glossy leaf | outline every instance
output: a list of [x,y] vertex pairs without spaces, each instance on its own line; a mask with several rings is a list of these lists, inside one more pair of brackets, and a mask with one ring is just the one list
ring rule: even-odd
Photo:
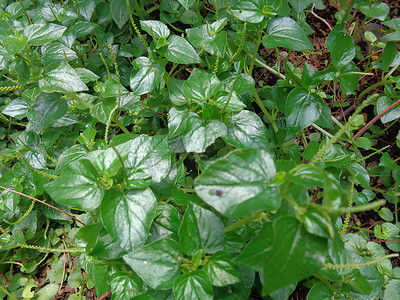
[[210,276],[213,286],[224,286],[237,283],[241,281],[241,274],[233,258],[227,253],[223,251],[219,251],[212,255],[202,269]]
[[264,20],[263,8],[267,5],[267,1],[265,0],[239,0],[232,8],[232,10],[235,16],[242,21],[252,23],[259,23]]
[[389,68],[398,55],[399,51],[398,53],[397,47],[395,42],[391,41],[387,43],[383,51],[382,56],[382,67],[385,72],[387,72]]
[[[400,118],[400,107],[398,106],[390,111],[386,114],[381,117],[380,119],[384,124]],[[393,104],[393,102],[389,97],[385,96],[381,96],[378,100],[376,106],[376,112],[377,114],[381,113],[384,109],[388,108],[389,106]]]
[[133,68],[130,77],[130,86],[132,90],[135,95],[140,95],[148,93],[152,91],[157,87],[161,80],[164,72],[164,67],[158,64],[154,64],[151,60],[145,57],[138,57],[133,63]]
[[376,2],[371,4],[371,6],[362,6],[360,9],[362,13],[371,18],[379,19],[380,21],[384,21],[385,19],[388,15],[390,11],[390,7],[386,3],[382,2]]
[[167,176],[171,165],[171,155],[167,144],[166,136],[159,135],[155,136],[146,136],[138,137],[125,143],[115,146],[125,163],[125,168],[132,168],[150,175],[154,182],[159,182]]
[[102,200],[104,192],[100,185],[100,183],[98,179],[99,175],[91,162],[85,159],[81,159],[69,165],[63,170],[62,174],[55,180],[46,184],[45,189],[49,194],[53,200],[60,204],[77,208],[81,210],[92,210],[97,208],[100,204]]
[[187,209],[183,217],[182,223],[179,229],[180,243],[181,248],[184,253],[191,256],[195,254],[198,250],[203,249],[205,253],[215,253],[215,252],[223,249],[225,234],[225,229],[223,224],[219,218],[214,213],[195,204],[189,204]]
[[195,100],[200,101],[204,101],[209,98],[213,96],[217,90],[221,87],[221,84],[216,76],[209,73],[201,69],[194,69],[190,76],[185,82],[183,86],[183,93],[186,98]]
[[39,130],[43,129],[51,124],[56,120],[60,118],[65,115],[68,109],[68,105],[64,99],[61,99],[60,94],[56,93],[48,94],[41,93],[36,99],[33,107],[35,114],[35,119],[33,127],[34,130]]
[[188,41],[181,37],[176,35],[171,35],[168,40],[168,46],[165,52],[165,55],[168,60],[175,63],[182,64],[200,63],[201,59],[195,50]]
[[263,273],[264,277],[263,284],[263,294],[268,294],[278,289],[299,281],[310,276],[315,272],[321,268],[325,261],[328,244],[326,239],[320,238],[310,234],[306,231],[296,218],[290,217],[283,217],[274,222],[275,240],[271,248],[268,249],[267,258],[263,263]]
[[182,141],[185,148],[187,152],[194,152],[201,153],[205,152],[207,147],[214,143],[217,138],[225,135],[227,131],[225,124],[219,121],[213,120],[207,123],[204,122],[197,114],[191,113],[187,119],[185,128],[183,132]]
[[196,192],[203,200],[225,216],[236,218],[248,215],[259,210],[272,210],[280,208],[281,198],[278,188],[272,183],[276,172],[273,159],[271,155],[263,150],[247,149],[242,150],[236,150],[210,164],[206,170],[199,176],[195,179],[195,188]]
[[181,272],[180,269],[180,262],[179,258],[182,254],[177,243],[170,239],[160,239],[136,251],[129,253],[123,257],[125,262],[130,266],[143,281],[153,289],[167,289],[171,288],[175,280]]
[[168,114],[168,119],[169,137],[171,138],[181,134],[185,131],[187,119],[189,118],[189,111],[185,108],[178,108],[172,107]]
[[170,31],[167,26],[163,23],[159,21],[153,20],[140,20],[140,24],[143,30],[144,30],[150,35],[154,38],[162,38],[160,37],[168,38]]
[[143,190],[131,191],[124,194],[118,191],[112,190],[108,191],[105,195],[100,208],[103,223],[106,229],[114,238],[119,245],[124,249],[128,251],[134,251],[144,245],[148,237],[150,227],[154,217],[156,209],[156,198],[150,189]]
[[331,32],[326,40],[326,45],[331,54],[332,64],[337,67],[340,67],[345,65],[352,61],[356,53],[354,44],[353,40],[350,35],[340,30],[340,26],[335,26]]
[[25,28],[23,33],[28,39],[29,44],[35,46],[42,45],[55,40],[59,39],[67,28],[65,26],[61,26],[53,23],[36,23],[30,25]]
[[89,89],[87,87],[76,72],[70,65],[66,64],[62,64],[51,69],[47,71],[39,81],[39,86],[42,91],[46,93],[59,92],[71,92],[84,91]]
[[209,277],[205,271],[198,269],[196,271],[179,276],[174,283],[173,289],[176,300],[184,300],[188,299],[197,300],[213,300],[213,294],[212,285]]
[[[120,29],[122,28],[129,19],[129,12],[126,0],[111,0],[110,7],[111,14],[113,19]],[[131,11],[135,9],[136,1],[133,1],[129,0],[130,7]]]
[[229,123],[227,125],[227,134],[223,138],[226,142],[232,145],[237,148],[250,148],[267,150],[272,146],[268,138],[269,135],[266,128],[261,120],[253,111],[243,110],[239,113],[234,115],[229,119]]
[[283,47],[287,48],[294,51],[299,51],[307,49],[314,49],[311,43],[308,39],[303,29],[292,19],[288,17],[282,17],[276,19],[269,24],[268,29],[268,34],[264,35],[262,41],[264,46],[268,48]]
[[309,93],[306,89],[302,88],[294,88],[289,94],[286,101],[285,110],[286,119],[289,132],[294,133],[308,127],[315,121],[318,119],[321,113],[323,102],[321,98],[318,95]]
[[136,295],[143,290],[143,285],[139,278],[134,276],[129,276],[122,272],[120,273],[114,273],[110,278],[110,282],[113,298],[122,299],[130,299]]
[[26,116],[28,110],[31,106],[31,102],[26,99],[22,98],[17,98],[4,108],[2,112],[4,114],[10,116],[14,118],[21,119]]

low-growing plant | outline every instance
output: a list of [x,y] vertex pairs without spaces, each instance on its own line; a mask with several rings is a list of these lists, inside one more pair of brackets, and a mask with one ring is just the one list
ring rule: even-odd
[[[399,64],[400,19],[390,18],[390,7],[384,2],[369,0],[339,1],[340,6],[330,24],[318,15],[326,8],[321,0],[227,0],[201,1],[197,0],[161,1],[137,0],[12,1],[2,0],[0,4],[0,100],[2,120],[0,150],[0,241],[0,299],[49,299],[55,296],[86,300],[94,287],[98,298],[127,299],[245,299],[258,296],[264,299],[287,299],[294,291],[311,299],[398,299],[400,287],[400,269],[396,264],[400,243],[398,213],[400,169],[395,153],[399,153],[400,134],[385,147],[379,139],[389,131],[398,130],[400,95]],[[308,23],[308,17],[322,20],[329,33],[321,51],[316,51],[309,37],[314,31]],[[379,36],[363,29],[369,22],[383,25],[385,35]],[[256,69],[270,73],[276,84],[256,78]],[[277,60],[271,65],[261,53],[261,49],[271,49]],[[365,225],[358,216],[365,211],[373,222]],[[316,67],[308,60],[308,56],[321,57],[322,63]],[[354,41],[362,35],[367,51]],[[360,25],[351,13],[356,11],[363,16]],[[365,163],[372,160],[377,164],[370,166]]]

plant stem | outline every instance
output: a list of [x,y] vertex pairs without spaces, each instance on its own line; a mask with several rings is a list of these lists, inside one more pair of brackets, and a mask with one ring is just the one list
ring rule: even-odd
[[346,21],[348,18],[354,5],[356,2],[356,0],[351,0],[351,1],[348,6],[346,10],[345,14],[341,23],[341,29],[343,29],[345,27]]
[[374,233],[374,232],[373,230],[369,230],[367,229],[355,226],[349,225],[348,228],[361,231],[370,233]]
[[263,212],[257,212],[245,217],[234,223],[226,227],[225,230],[227,232],[233,231],[251,222],[256,219],[258,219],[262,216]]
[[252,76],[252,74],[254,66],[258,51],[260,45],[262,40],[262,31],[259,31],[258,34],[257,42],[255,47],[253,55],[251,56],[252,58],[249,69],[248,74],[248,75]]
[[257,104],[260,108],[264,114],[270,122],[275,132],[278,132],[278,127],[276,123],[276,121],[273,117],[268,111],[265,107],[257,92],[255,88],[253,90],[254,97]]
[[90,109],[93,107],[93,104],[87,102],[83,100],[74,93],[69,92],[64,94],[73,100],[75,100],[84,106]]
[[286,79],[286,76],[282,74],[278,71],[274,69],[271,67],[270,67],[263,62],[257,58],[255,60],[256,64],[257,63],[270,72],[280,77],[284,80]]

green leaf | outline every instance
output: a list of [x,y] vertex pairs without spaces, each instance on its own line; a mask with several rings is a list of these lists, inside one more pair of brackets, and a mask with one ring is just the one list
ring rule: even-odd
[[[400,118],[400,107],[398,106],[393,109],[386,114],[381,117],[380,120],[385,124],[397,119]],[[385,96],[381,96],[378,100],[376,106],[376,113],[378,114],[380,113],[394,103],[389,97]]]
[[159,239],[164,238],[170,238],[174,240],[179,241],[178,231],[181,224],[181,220],[179,216],[179,212],[174,206],[167,204],[159,204],[157,208],[156,214],[156,218],[153,220],[152,227],[150,232],[150,236],[147,242],[152,242]]
[[263,9],[267,4],[267,0],[239,0],[232,8],[232,10],[235,16],[242,21],[252,23],[259,23],[264,20],[264,16]]
[[334,230],[330,216],[323,211],[318,209],[309,207],[307,210],[306,214],[302,216],[306,230],[310,233],[319,237],[326,238],[333,238],[334,234]]
[[352,163],[354,164],[351,164],[346,167],[348,170],[352,175],[352,176],[356,176],[357,181],[362,185],[365,187],[369,187],[370,181],[370,177],[368,172],[364,167],[357,163]]
[[63,168],[81,157],[87,153],[87,148],[86,148],[82,145],[75,145],[66,150],[60,155],[55,171],[58,174]]
[[198,115],[194,113],[190,113],[188,119],[187,117],[186,126],[183,132],[182,141],[187,153],[188,152],[192,152],[201,153],[205,152],[207,147],[214,143],[217,138],[225,135],[227,131],[225,124],[219,121],[213,120],[207,123],[204,122]]
[[327,239],[317,237],[307,232],[296,218],[292,217],[284,217],[275,221],[273,226],[275,234],[275,240],[272,246],[268,249],[266,254],[267,258],[263,263],[263,273],[264,277],[263,284],[263,294],[267,295],[290,284],[295,283],[310,276],[321,268],[324,264],[328,246]]
[[181,37],[176,35],[171,35],[168,40],[168,46],[165,52],[165,56],[169,61],[180,64],[185,64],[200,63],[201,59],[193,47],[185,39]]
[[168,90],[170,99],[172,103],[178,106],[181,106],[187,104],[187,101],[183,93],[183,86],[185,81],[184,80],[180,80],[173,78],[171,78],[169,84],[169,88]]
[[179,4],[180,3],[187,11],[191,5],[193,5],[194,2],[196,2],[196,0],[178,0]]
[[311,43],[308,39],[303,29],[292,19],[288,17],[282,17],[276,19],[269,24],[268,29],[268,34],[264,35],[262,41],[264,46],[268,48],[283,47],[287,48],[294,51],[300,51],[306,49],[314,49]]
[[[339,81],[340,83],[340,87],[343,93],[348,94],[355,94],[356,89],[358,88],[358,84],[359,80],[361,77],[361,75],[355,74],[350,74],[348,75],[343,75],[345,76],[340,75]],[[362,72],[355,66],[354,62],[350,62],[343,67],[341,68],[340,73],[342,74],[352,72]]]
[[216,76],[205,71],[201,69],[196,68],[192,72],[189,77],[185,82],[183,86],[183,93],[186,98],[195,100],[200,101],[204,101],[214,95],[216,91],[220,89],[222,85]]
[[74,60],[78,58],[76,53],[74,51],[67,47],[63,44],[59,42],[53,42],[44,45],[41,47],[41,51],[43,59],[46,64],[54,64],[55,61],[65,61],[66,58],[69,61]]
[[37,23],[29,25],[25,28],[23,33],[28,39],[29,44],[33,46],[43,45],[49,42],[54,41],[60,38],[63,34],[67,27],[58,25],[53,23]]
[[174,283],[173,288],[174,295],[176,300],[185,300],[189,299],[194,300],[213,300],[213,291],[211,282],[209,277],[205,271],[198,269],[196,271],[179,276]]
[[[111,0],[110,7],[111,14],[113,19],[119,28],[121,29],[129,19],[129,13],[130,13],[127,6],[126,0]],[[130,7],[131,11],[134,11],[136,5],[136,1],[129,0]]]
[[236,218],[248,215],[259,210],[274,210],[279,208],[281,203],[281,197],[278,189],[272,182],[276,173],[274,162],[272,156],[267,152],[262,150],[248,149],[234,150],[227,155],[211,163],[205,171],[195,179],[195,189],[197,194],[207,203],[225,216]]
[[289,0],[289,2],[294,9],[299,13],[304,12],[302,11],[310,5],[310,4],[318,2],[318,0]]
[[167,289],[171,288],[175,280],[181,272],[180,265],[180,258],[182,254],[177,243],[170,239],[161,239],[145,246],[137,251],[131,252],[123,257],[125,261],[145,283],[154,289]]
[[167,26],[163,23],[159,21],[153,20],[140,20],[140,24],[143,30],[144,30],[150,35],[154,38],[160,39],[161,37],[168,38],[170,31]]
[[36,99],[33,107],[35,114],[35,120],[33,126],[33,130],[41,130],[45,128],[51,124],[58,119],[59,119],[65,115],[68,109],[68,105],[65,100],[60,98],[60,94],[54,93],[49,94],[41,93]]
[[125,163],[125,168],[132,168],[145,173],[151,176],[154,182],[160,182],[168,175],[171,164],[171,152],[170,154],[166,136],[160,135],[154,136],[141,136],[119,145],[116,148]]
[[211,24],[207,24],[203,25],[193,28],[186,29],[187,34],[189,42],[195,47],[200,48],[204,48],[208,52],[213,55],[224,55],[227,42],[227,32],[225,31],[220,32],[227,23],[227,19],[223,18]]
[[213,286],[224,286],[237,283],[241,281],[242,277],[238,267],[235,262],[233,258],[227,253],[223,251],[219,251],[212,255],[202,269],[210,276]]
[[255,279],[255,272],[249,268],[239,265],[238,265],[241,275],[242,281],[235,284],[222,287],[214,287],[214,295],[215,299],[224,300],[235,300],[250,299],[250,296]]
[[18,98],[14,100],[8,105],[3,109],[2,113],[6,115],[10,116],[14,118],[21,119],[26,116],[27,113],[29,108],[31,108],[31,104],[29,100],[22,98]]
[[382,2],[373,2],[370,7],[368,6],[361,6],[360,9],[362,13],[371,18],[379,19],[380,21],[384,21],[388,15],[390,11],[390,8],[386,3]]
[[150,189],[144,190],[131,190],[124,194],[118,191],[112,190],[108,191],[105,195],[100,208],[103,223],[106,229],[110,234],[122,248],[128,251],[133,251],[143,246],[147,240],[152,222],[155,214],[157,201],[154,195]]
[[179,228],[180,244],[182,251],[189,256],[193,256],[199,249],[204,249],[204,252],[210,254],[223,249],[225,234],[225,228],[222,222],[215,214],[208,210],[204,209],[197,205],[189,203],[188,207],[184,215],[181,226]]
[[396,58],[398,54],[397,46],[396,45],[397,43],[393,41],[391,41],[387,43],[383,51],[382,56],[382,68],[386,73],[388,70],[388,69]]
[[394,218],[392,213],[389,208],[385,207],[384,207],[380,209],[378,213],[380,217],[384,220],[388,222],[392,222]]
[[94,81],[100,78],[100,77],[91,71],[87,69],[83,68],[76,68],[75,70],[78,75],[83,82],[86,83],[93,81]]
[[333,299],[333,297],[334,295],[332,290],[328,286],[321,283],[317,283],[310,289],[307,295],[307,300],[312,300],[329,299]]
[[186,128],[186,122],[190,114],[189,113],[188,109],[184,108],[180,108],[172,107],[169,112],[168,115],[168,121],[169,137],[172,138],[179,135],[183,133]]
[[400,285],[400,280],[398,279],[392,279],[390,280],[389,280],[385,287],[385,290],[383,300],[392,300],[397,299],[399,295]]
[[223,137],[224,141],[233,146],[237,148],[248,148],[268,150],[272,146],[268,138],[269,136],[268,132],[264,124],[258,116],[253,111],[244,110],[239,113],[234,115],[228,120],[227,129],[227,134]]
[[70,92],[85,91],[89,89],[80,78],[74,69],[69,65],[64,63],[48,70],[44,73],[42,78],[39,81],[39,86],[42,92],[48,93],[57,92],[63,92],[61,93]]
[[100,204],[102,200],[104,192],[100,185],[100,183],[98,179],[99,175],[91,162],[85,159],[81,159],[69,165],[63,170],[62,175],[55,180],[46,184],[44,187],[46,191],[51,197],[55,201],[60,204],[77,208],[81,210],[92,210],[97,208]]
[[135,95],[142,95],[150,92],[154,90],[159,84],[162,78],[164,71],[164,67],[158,64],[154,64],[149,58],[144,57],[140,57],[135,59],[133,63],[133,68],[130,77],[130,86],[132,90]]
[[287,98],[285,106],[285,110],[286,120],[289,132],[294,133],[306,128],[319,118],[323,106],[323,102],[321,98],[317,95],[313,93],[309,93],[306,89],[298,87],[293,89],[289,94]]
[[339,68],[347,64],[352,61],[356,53],[354,43],[352,37],[346,33],[341,30],[340,26],[335,26],[331,32],[326,40],[326,45],[331,54],[332,64],[338,68]]
[[246,266],[258,272],[263,272],[263,266],[260,262],[266,260],[268,256],[270,248],[272,248],[274,240],[274,234],[273,227],[271,222],[263,224],[265,225],[262,228],[254,238],[250,240],[246,246],[241,252],[236,259],[237,262]]
[[399,234],[400,230],[397,226],[391,223],[387,222],[386,222],[381,225],[376,225],[374,228],[374,233],[377,238],[386,240],[387,239],[391,239],[391,238],[396,236]]
[[29,38],[21,36],[20,37],[14,36],[5,36],[2,42],[4,46],[4,47],[10,55],[17,53],[24,48]]
[[133,276],[126,275],[126,273],[118,272],[113,274],[110,278],[110,282],[112,293],[112,297],[118,299],[130,299],[137,295],[137,294],[143,290],[143,285],[141,281],[137,277]]

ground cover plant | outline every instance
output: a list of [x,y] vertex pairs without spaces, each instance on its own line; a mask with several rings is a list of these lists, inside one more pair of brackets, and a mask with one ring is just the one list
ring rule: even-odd
[[400,273],[398,254],[400,247],[398,211],[400,168],[398,164],[400,141],[400,83],[398,42],[400,38],[399,2],[393,1],[353,0],[349,1],[293,0],[165,0],[159,1],[137,0],[10,1],[0,0],[0,137],[0,299],[295,299],[399,299]]

